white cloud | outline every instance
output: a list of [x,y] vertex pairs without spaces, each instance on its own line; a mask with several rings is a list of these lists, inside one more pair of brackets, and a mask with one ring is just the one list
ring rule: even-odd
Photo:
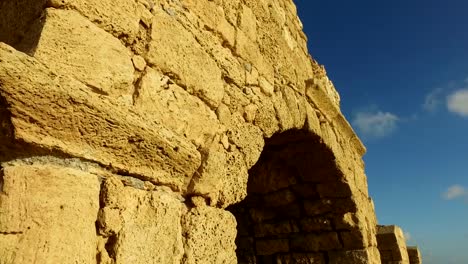
[[352,123],[361,133],[364,137],[381,138],[386,136],[393,132],[396,129],[399,118],[395,115],[391,113],[387,112],[376,111],[378,112],[360,112],[356,114],[352,122]]
[[450,187],[447,190],[443,195],[444,199],[449,200],[451,200],[463,197],[468,196],[468,190],[462,186],[457,184]]
[[404,235],[406,242],[410,241],[412,237],[410,233],[408,232],[404,232]]
[[449,111],[460,115],[466,117],[468,117],[468,89],[462,89],[454,92],[447,97],[447,106]]
[[427,111],[432,112],[436,111],[443,102],[443,94],[442,96],[443,90],[444,89],[438,88],[433,90],[428,94],[426,96],[423,105],[423,109]]

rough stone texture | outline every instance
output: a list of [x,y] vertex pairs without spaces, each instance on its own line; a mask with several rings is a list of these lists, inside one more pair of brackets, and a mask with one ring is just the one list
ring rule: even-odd
[[122,263],[180,263],[184,252],[183,248],[181,219],[186,210],[182,197],[178,197],[169,190],[159,189],[151,191],[141,190],[126,186],[117,178],[111,177],[106,179],[101,197],[104,206],[100,210],[98,221],[100,234],[107,239],[106,253],[101,250],[101,254],[108,254],[116,264]]
[[[30,47],[29,53],[60,75],[70,75],[98,92],[106,95],[121,96],[131,96],[134,70],[129,52],[120,42],[105,31],[99,28],[75,11],[59,10],[47,8],[43,17],[35,21],[27,35],[18,46],[25,51]],[[40,34],[39,41],[36,41],[36,34]],[[31,42],[37,42],[34,46]]]
[[184,243],[185,247],[184,263],[190,264],[197,263],[222,263],[233,264],[237,263],[235,252],[236,245],[233,243],[236,235],[235,219],[230,213],[220,209],[202,206],[193,208],[183,217],[182,224],[184,232],[183,235],[185,239]]
[[380,252],[381,256],[382,264],[408,264],[410,263],[406,246],[406,244],[403,232],[398,226],[377,226],[377,234],[378,248]]
[[422,264],[422,259],[421,254],[418,248],[419,247],[414,247],[408,246],[407,249],[408,254],[409,258],[409,263],[412,264]]
[[147,1],[143,0],[40,0],[20,0],[0,2],[0,79],[0,160],[3,169],[0,178],[0,263],[177,263],[363,263],[376,264],[381,262],[377,246],[375,209],[369,195],[362,157],[366,150],[338,108],[340,99],[324,68],[308,54],[306,37],[292,1],[188,0]]
[[96,239],[95,223],[99,208],[99,182],[97,176],[80,170],[49,164],[11,164],[2,166],[2,191],[0,195],[0,263],[94,263],[96,256]]

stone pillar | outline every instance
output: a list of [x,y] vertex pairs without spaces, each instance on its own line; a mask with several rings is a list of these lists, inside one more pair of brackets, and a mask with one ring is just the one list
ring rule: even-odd
[[388,226],[382,226],[378,225],[377,228],[377,236],[378,248],[380,252],[382,264],[410,264],[408,254],[406,247],[406,244],[403,232],[400,227],[392,225]]
[[422,258],[419,250],[418,247],[414,246],[410,246],[412,247],[407,247],[407,250],[409,258],[409,263],[412,264],[422,264]]

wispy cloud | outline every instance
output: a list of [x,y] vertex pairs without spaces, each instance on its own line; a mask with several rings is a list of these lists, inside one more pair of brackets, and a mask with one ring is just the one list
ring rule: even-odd
[[424,110],[431,112],[435,112],[441,105],[443,105],[444,98],[443,93],[443,89],[439,88],[432,90],[431,92],[426,95],[424,102],[422,106]]
[[386,136],[390,134],[397,128],[397,124],[399,120],[397,116],[393,114],[388,112],[376,111],[364,111],[356,113],[352,122],[353,126],[357,128],[361,135],[365,137],[376,138],[381,138]]
[[443,194],[443,198],[447,200],[452,200],[465,197],[468,197],[468,190],[464,187],[460,185],[456,184],[449,187]]
[[457,90],[450,94],[447,98],[447,107],[450,112],[460,115],[464,117],[468,117],[468,89],[459,89],[461,90]]
[[411,234],[408,232],[404,232],[404,235],[406,242],[410,241],[412,238]]

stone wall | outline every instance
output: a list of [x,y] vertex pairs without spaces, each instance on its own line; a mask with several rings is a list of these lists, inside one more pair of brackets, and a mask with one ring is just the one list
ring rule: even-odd
[[397,226],[383,226],[379,225],[377,228],[377,235],[378,247],[381,257],[382,264],[410,264],[409,253],[407,249],[406,242],[403,231]]
[[372,201],[369,196],[362,157],[366,150],[340,111],[338,94],[321,66],[308,55],[306,38],[292,1],[190,0],[45,0],[41,1],[22,0],[0,2],[0,49],[0,263],[368,263],[380,263],[376,234],[376,219]]
[[408,254],[409,258],[409,263],[412,264],[420,264],[422,263],[422,259],[421,254],[418,248],[419,247],[412,246],[408,246],[407,249]]

